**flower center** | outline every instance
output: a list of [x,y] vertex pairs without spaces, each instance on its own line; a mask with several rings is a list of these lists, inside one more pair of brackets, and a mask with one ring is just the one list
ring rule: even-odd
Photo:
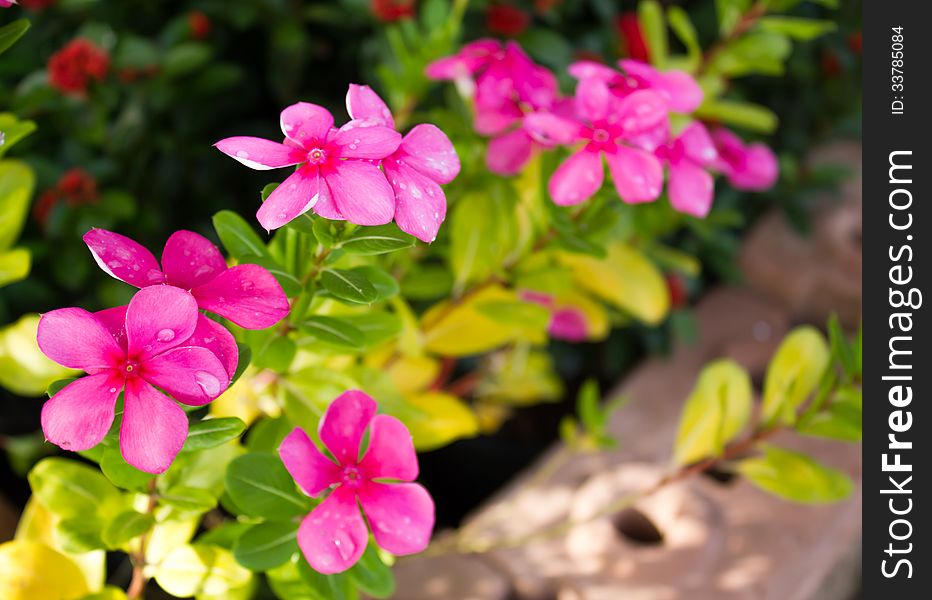
[[342,481],[344,485],[355,488],[362,484],[363,479],[359,469],[354,466],[347,466],[349,467],[344,467],[342,475]]
[[597,142],[602,143],[609,141],[610,135],[608,131],[602,128],[594,129],[592,136],[593,141]]
[[327,161],[327,153],[325,149],[319,148],[312,148],[308,153],[307,157],[309,163],[314,164],[320,164]]
[[138,371],[139,365],[135,362],[131,361],[127,361],[124,365],[123,370],[125,376],[129,376],[138,375]]

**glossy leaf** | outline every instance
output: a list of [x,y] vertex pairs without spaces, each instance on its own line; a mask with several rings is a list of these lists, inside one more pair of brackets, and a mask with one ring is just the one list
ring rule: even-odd
[[849,477],[840,471],[823,466],[810,457],[804,454],[767,445],[763,450],[765,456],[746,459],[738,463],[737,471],[755,485],[768,492],[791,501],[813,504],[836,502],[849,497],[853,491],[853,485]]
[[764,384],[762,414],[764,421],[770,423],[777,422],[791,424],[795,421],[797,410],[817,387],[822,376],[829,363],[830,354],[828,346],[821,333],[809,325],[795,329],[786,336],[769,364]]
[[225,478],[227,490],[237,507],[249,516],[260,517],[270,520],[287,520],[307,514],[310,509],[309,499],[297,490],[295,483],[276,454],[268,453],[249,453],[236,458],[228,465]]
[[242,420],[234,417],[208,419],[194,423],[189,426],[188,436],[183,447],[183,451],[196,451],[214,447],[228,442],[237,438],[245,431],[246,425]]
[[102,538],[107,547],[115,549],[121,547],[132,539],[137,537],[150,530],[155,522],[152,514],[144,514],[133,510],[129,510],[117,514],[106,526],[103,531]]
[[264,571],[286,563],[298,551],[297,538],[298,523],[291,521],[259,523],[246,530],[237,540],[233,547],[234,556],[240,564],[254,571]]
[[379,298],[379,293],[375,286],[369,281],[365,274],[357,270],[342,270],[326,269],[320,275],[320,284],[336,298],[350,303],[361,304],[370,304]]
[[377,255],[396,251],[414,246],[417,240],[413,237],[400,231],[396,225],[391,224],[381,226],[367,227],[361,227],[341,243],[341,247],[350,253],[362,255]]

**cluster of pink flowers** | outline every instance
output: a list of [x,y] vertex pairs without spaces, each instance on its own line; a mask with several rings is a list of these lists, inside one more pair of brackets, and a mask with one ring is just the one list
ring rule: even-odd
[[310,210],[327,219],[342,220],[365,226],[386,224],[394,219],[400,229],[426,242],[433,242],[446,213],[446,199],[440,184],[449,183],[459,174],[460,162],[451,142],[441,130],[430,124],[417,125],[404,137],[395,130],[392,114],[383,101],[368,86],[351,85],[345,101],[351,121],[335,129],[333,117],[327,109],[311,103],[298,103],[288,107],[281,113],[281,129],[285,136],[283,143],[252,137],[231,137],[216,143],[217,148],[250,168],[262,170],[293,166],[298,168],[268,198],[256,214],[260,223],[267,231],[278,228]]
[[164,473],[184,444],[189,421],[177,402],[196,407],[213,401],[227,388],[237,368],[238,352],[234,338],[224,326],[200,313],[199,309],[214,312],[245,328],[259,329],[271,326],[288,314],[289,304],[280,286],[268,271],[256,265],[228,266],[217,248],[201,235],[186,231],[175,232],[165,244],[161,266],[147,249],[122,235],[94,228],[83,237],[97,263],[109,274],[140,289],[127,305],[92,313],[80,308],[63,308],[42,315],[36,340],[44,354],[65,367],[83,370],[88,376],[73,381],[50,398],[43,407],[41,421],[45,438],[64,449],[78,451],[90,449],[101,442],[113,424],[118,396],[123,391],[123,410],[119,438],[122,455],[128,463],[145,472]]
[[711,135],[700,121],[693,121],[676,135],[671,131],[669,113],[691,114],[703,101],[703,91],[690,75],[682,71],[661,72],[644,62],[631,59],[619,60],[618,70],[596,62],[578,61],[568,69],[578,82],[573,98],[561,98],[553,73],[532,61],[515,42],[480,40],[466,45],[455,55],[428,64],[427,75],[434,79],[456,81],[459,88],[474,99],[474,126],[478,133],[491,137],[486,163],[490,171],[507,176],[520,172],[536,150],[565,145],[575,151],[554,173],[547,188],[556,204],[573,205],[586,201],[604,185],[604,160],[621,200],[629,203],[654,202],[662,193],[666,169],[668,195],[675,210],[703,218],[711,209],[715,171],[725,174],[732,184],[742,189],[759,190],[772,186],[778,173],[775,155],[761,143],[745,147],[735,135],[722,128]]

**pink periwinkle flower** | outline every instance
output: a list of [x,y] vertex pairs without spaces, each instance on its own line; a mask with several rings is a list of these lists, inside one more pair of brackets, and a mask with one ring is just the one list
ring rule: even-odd
[[17,4],[16,0],[0,0],[0,8],[7,8],[15,4]]
[[90,449],[102,441],[113,423],[116,400],[120,392],[124,390],[124,407],[119,441],[122,455],[129,464],[149,473],[164,473],[181,449],[187,436],[188,420],[183,410],[172,398],[185,404],[199,406],[211,402],[226,389],[230,381],[230,365],[235,369],[236,354],[222,359],[195,340],[216,335],[216,329],[199,331],[197,303],[189,293],[169,286],[154,286],[138,291],[128,305],[93,314],[80,308],[63,308],[43,314],[38,325],[37,342],[44,355],[65,367],[84,370],[88,375],[70,383],[45,403],[41,416],[42,430],[48,440],[66,450],[79,451]]
[[680,135],[656,149],[655,154],[667,163],[669,172],[668,193],[671,204],[675,210],[701,218],[705,217],[711,209],[714,192],[714,178],[706,169],[715,163],[717,156],[716,149],[705,127],[700,122],[693,122],[684,129]]
[[394,193],[376,162],[396,152],[401,142],[401,135],[389,127],[379,126],[368,120],[351,120],[338,129],[334,128],[333,116],[328,110],[315,104],[301,102],[283,109],[280,122],[285,138],[284,143],[244,136],[227,138],[215,144],[219,150],[253,169],[264,170],[300,165],[267,199],[257,212],[258,221],[267,230],[277,229],[313,208],[318,215],[329,219],[342,219],[364,226],[387,224],[392,220],[395,208]]
[[648,89],[659,93],[666,101],[670,111],[678,113],[692,113],[701,103],[704,96],[702,89],[691,75],[683,71],[673,70],[662,72],[647,63],[632,59],[623,59],[618,62],[621,72],[600,63],[589,61],[579,61],[570,65],[568,70],[571,75],[580,80],[589,79],[596,79],[606,82],[613,94],[623,97],[636,91]]
[[559,306],[551,295],[539,291],[526,290],[521,293],[520,298],[547,308],[551,314],[551,319],[548,325],[548,334],[552,338],[574,343],[584,342],[588,337],[588,322],[583,312],[571,306]]
[[598,77],[580,80],[576,90],[575,105],[578,120],[568,119],[552,113],[534,113],[526,117],[525,124],[536,138],[570,146],[582,141],[584,145],[559,166],[549,181],[548,190],[557,205],[574,205],[585,201],[601,188],[604,178],[602,156],[606,159],[617,192],[624,202],[635,203],[654,201],[662,190],[663,172],[660,160],[652,153],[656,144],[645,145],[642,138],[645,134],[657,130],[667,119],[667,105],[662,96],[652,90],[639,90],[622,97],[612,94],[606,82]]
[[[405,426],[394,417],[375,414],[377,407],[373,399],[360,390],[346,391],[333,401],[324,414],[319,425],[320,440],[332,456],[334,461],[320,451],[301,428],[294,429],[281,443],[279,453],[286,468],[304,492],[313,497],[329,492],[325,499],[304,518],[297,533],[298,544],[309,564],[318,572],[328,574],[343,572],[359,560],[368,542],[367,520],[377,544],[392,554],[403,555],[418,553],[428,546],[435,519],[433,500],[425,489],[412,481],[418,476],[418,464],[411,437]],[[361,442],[368,427],[369,443],[366,452],[361,454]]]
[[262,329],[270,327],[286,316],[290,309],[287,297],[272,274],[260,265],[244,264],[228,267],[220,251],[206,238],[190,231],[177,231],[169,237],[162,252],[161,265],[149,250],[128,237],[102,229],[92,229],[82,237],[99,266],[111,276],[139,288],[165,284],[189,291],[196,300],[199,308],[219,315],[246,329]]
[[777,159],[773,152],[765,145],[758,142],[746,146],[739,137],[727,129],[720,128],[713,131],[712,138],[717,150],[718,158],[715,162],[715,168],[726,176],[732,186],[740,190],[753,191],[763,191],[769,189],[777,180],[779,173],[779,167]]
[[[460,162],[452,143],[440,129],[431,124],[418,124],[404,136],[396,151],[382,159],[382,167],[394,194],[394,220],[400,229],[428,243],[434,241],[446,214],[446,199],[440,184],[450,183],[460,172]],[[394,120],[389,107],[369,86],[350,84],[346,99],[347,110],[351,119],[374,123],[379,126],[395,129]]]

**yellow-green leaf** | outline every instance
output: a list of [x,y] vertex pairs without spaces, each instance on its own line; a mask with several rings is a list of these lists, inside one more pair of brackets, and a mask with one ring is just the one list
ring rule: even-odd
[[829,364],[830,354],[828,345],[821,333],[811,326],[803,326],[793,330],[783,341],[769,364],[764,385],[763,416],[765,422],[771,423],[777,421],[787,424],[795,422],[797,410],[815,389]]
[[178,597],[188,597],[202,594],[213,595],[224,594],[230,590],[244,586],[249,582],[251,575],[250,571],[239,565],[230,551],[220,547],[197,544],[175,547],[155,569],[153,575],[158,584],[167,592]]
[[461,438],[473,437],[479,433],[479,423],[477,417],[467,404],[455,396],[441,392],[428,392],[421,394],[407,396],[408,403],[417,409],[406,415],[404,421],[413,437],[415,448],[420,451],[436,449]]
[[52,382],[67,378],[78,372],[65,368],[50,360],[40,351],[36,342],[36,335],[39,319],[38,315],[30,314],[22,317],[14,323],[0,329],[0,385],[18,394],[27,396],[42,395]]
[[738,472],[763,490],[791,501],[814,504],[840,501],[850,496],[853,490],[853,485],[849,477],[840,471],[823,466],[807,455],[767,445],[764,449],[764,456],[746,459],[737,464]]
[[0,250],[6,250],[11,247],[19,235],[25,220],[30,200],[35,184],[35,176],[32,170],[26,163],[16,160],[5,160],[0,163]]
[[20,540],[0,544],[0,598],[7,600],[69,600],[79,598],[90,592],[84,577],[77,565],[66,556],[39,542]]

